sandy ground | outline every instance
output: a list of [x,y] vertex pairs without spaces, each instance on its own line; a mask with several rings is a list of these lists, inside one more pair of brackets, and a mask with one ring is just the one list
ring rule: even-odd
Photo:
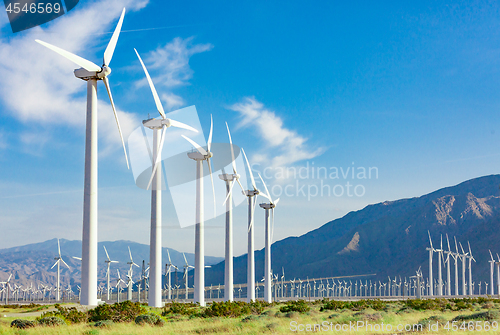
[[[55,311],[56,309],[52,307],[52,308],[42,310],[33,312],[28,312],[22,313],[24,312],[18,313],[20,312],[12,313],[2,312],[1,315],[2,318],[8,317],[11,318],[37,317],[41,315],[42,313],[50,311]],[[64,307],[67,308],[72,307],[76,307],[78,310],[83,311],[89,309],[85,306],[82,306],[78,304],[64,304]],[[0,307],[1,309],[1,304]]]

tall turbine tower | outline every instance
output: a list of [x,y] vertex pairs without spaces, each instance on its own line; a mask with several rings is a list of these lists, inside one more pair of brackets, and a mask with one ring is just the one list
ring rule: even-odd
[[442,272],[441,264],[443,257],[443,249],[442,240],[442,236],[441,234],[440,245],[440,249],[436,250],[438,253],[438,295],[441,296],[443,295],[443,290],[442,292],[443,287]]
[[433,280],[433,268],[432,264],[433,258],[433,252],[436,251],[433,247],[431,238],[429,230],[428,232],[430,244],[430,248],[427,248],[425,249],[429,251],[429,282],[431,283],[429,287],[429,295],[431,296],[435,295],[433,293],[433,284],[432,286]]
[[196,179],[196,204],[195,249],[194,302],[198,302],[201,306],[205,306],[204,284],[205,284],[204,274],[205,270],[204,259],[204,207],[203,184],[203,161],[207,161],[207,163],[211,180],[214,202],[214,217],[216,216],[215,209],[215,193],[210,158],[214,155],[210,152],[212,140],[213,121],[211,116],[211,124],[209,136],[207,143],[207,150],[206,150],[189,138],[183,135],[180,135],[184,138],[196,148],[197,152],[195,151],[188,153],[188,157],[196,161],[197,166]]
[[110,298],[110,288],[111,290],[110,283],[110,264],[113,263],[118,263],[118,261],[113,261],[111,260],[107,251],[104,245],[103,246],[106,254],[107,260],[105,260],[105,262],[107,265],[107,270],[106,274],[107,280],[107,299],[109,302]]
[[166,273],[168,277],[167,282],[168,280],[167,286],[168,284],[168,300],[171,300],[172,295],[171,294],[172,290],[170,289],[172,288],[171,283],[171,278],[172,268],[174,268],[178,271],[178,267],[173,264],[172,263],[169,253],[169,250],[167,249],[168,262],[166,265]]
[[62,262],[68,269],[70,268],[63,259],[62,260],[61,253],[59,239],[57,239],[58,243],[58,257],[54,258],[56,261],[52,267],[51,268],[51,269],[55,267],[57,264],[57,279],[56,296],[56,300],[59,301],[60,299],[60,263]]
[[454,237],[456,252],[454,253],[455,267],[455,296],[459,296],[459,285],[458,266],[458,261],[461,257],[458,250],[458,247],[455,235]]
[[234,151],[232,140],[229,128],[226,121],[226,126],[228,133],[231,150],[232,164],[233,174],[226,174],[223,170],[223,174],[218,177],[226,183],[227,196],[224,202],[226,206],[226,220],[225,253],[225,265],[224,288],[224,301],[233,301],[233,293],[234,289],[233,282],[233,233],[232,200],[232,192],[235,182],[239,184],[244,193],[244,188],[239,180],[240,176],[237,172]]
[[450,263],[450,257],[452,254],[450,247],[448,235],[446,234],[447,243],[448,247],[448,251],[444,251],[447,255],[445,262],[447,267],[446,269],[447,273],[447,283],[446,294],[449,296],[451,296],[451,282]]
[[[264,296],[264,300],[269,303],[273,302],[272,301],[272,296],[271,292],[272,280],[271,253],[272,238],[274,227],[274,209],[278,203],[280,199],[279,198],[275,201],[273,201],[266,185],[260,174],[259,173],[259,177],[263,184],[267,194],[261,194],[270,201],[266,203],[259,204],[261,208],[265,209],[265,264],[264,275],[265,281]],[[270,221],[270,209],[272,212],[272,224]]]
[[[495,261],[492,255],[491,250],[489,250],[490,255],[491,259],[489,262],[490,264],[490,284],[491,290],[490,288],[490,293],[493,297],[494,293],[494,273]],[[500,291],[499,292],[500,294]],[[487,292],[486,293],[487,295]]]
[[245,159],[250,177],[253,189],[249,189],[244,192],[248,199],[248,243],[247,266],[247,302],[255,301],[255,262],[254,255],[255,257],[254,248],[254,229],[253,225],[254,221],[254,214],[256,203],[256,198],[260,193],[256,186],[251,167],[248,160],[243,147],[241,150]]
[[148,299],[148,305],[154,307],[162,307],[161,291],[162,261],[161,254],[162,248],[161,241],[162,237],[161,204],[161,172],[162,168],[161,159],[161,154],[165,138],[166,129],[172,126],[197,132],[197,130],[183,123],[166,118],[164,110],[154,85],[147,69],[138,52],[134,49],[145,73],[148,82],[158,111],[162,119],[149,119],[143,121],[143,125],[148,128],[153,130],[153,141],[152,174],[148,184],[147,189],[152,185],[151,193],[151,217],[150,240],[150,289]]
[[469,257],[468,255],[469,263],[469,295],[473,295],[474,294],[473,290],[472,271],[472,261],[476,262],[472,254],[469,241],[468,240]]
[[459,242],[462,252],[461,258],[462,262],[462,295],[467,295],[466,280],[466,261],[468,254],[469,253],[465,253],[463,248],[460,242]]
[[130,261],[126,263],[129,265],[129,269],[127,277],[128,277],[127,288],[127,300],[132,300],[132,283],[131,285],[133,273],[133,266],[139,267],[133,260],[132,255],[130,249],[130,247],[128,247],[129,254],[130,258]]
[[81,305],[97,306],[97,231],[98,227],[97,212],[97,196],[98,192],[97,179],[97,165],[98,155],[97,146],[98,138],[97,127],[98,123],[97,106],[97,81],[102,80],[106,88],[117,124],[128,167],[128,160],[119,122],[109,85],[109,81],[107,77],[111,72],[109,65],[113,55],[121,29],[125,12],[125,7],[104,54],[102,67],[92,62],[45,42],[36,39],[36,41],[82,67],[74,71],[76,77],[87,81],[87,102],[85,160],[83,227],[82,239],[81,296]]

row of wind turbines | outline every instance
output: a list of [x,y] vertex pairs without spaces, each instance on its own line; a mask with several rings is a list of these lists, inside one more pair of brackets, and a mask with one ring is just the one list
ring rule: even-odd
[[[97,233],[98,229],[97,208],[97,82],[103,81],[109,97],[117,125],[127,164],[129,167],[127,153],[118,117],[110,88],[108,76],[111,72],[109,65],[113,56],[125,15],[125,7],[104,53],[102,66],[48,43],[39,40],[35,41],[82,67],[74,71],[75,76],[87,82],[87,111],[85,157],[84,203],[82,245],[82,273],[81,304],[93,306],[98,305],[97,292]],[[161,268],[161,154],[167,128],[175,127],[197,132],[193,127],[167,118],[151,78],[138,52],[134,49],[143,68],[161,118],[144,120],[143,125],[153,131],[153,168],[148,187],[152,186],[151,205],[150,266],[150,292],[148,302],[150,306],[161,307]],[[265,267],[266,299],[270,301],[271,276],[270,271],[271,266],[270,247],[272,236],[270,217],[279,200],[273,201],[265,184],[261,177],[266,193],[262,193],[257,189],[247,158],[243,151],[252,181],[252,189],[245,190],[239,179],[234,160],[234,151],[230,137],[233,174],[223,174],[219,177],[227,184],[227,197],[225,203],[228,210],[226,216],[226,273],[225,283],[228,287],[232,287],[232,231],[231,196],[234,185],[237,182],[248,199],[248,285],[252,288],[255,276],[253,220],[257,194],[263,196],[270,201],[260,206],[266,210],[266,263]],[[185,136],[181,135],[195,147],[196,151],[188,153],[188,157],[196,161],[197,170],[196,197],[195,258],[195,287],[194,300],[203,306],[205,304],[203,292],[204,288],[204,234],[203,161],[207,162],[214,192],[211,162],[212,155],[211,148],[213,124],[212,121],[206,149]],[[225,299],[232,300],[232,293],[228,293]],[[248,300],[255,300],[255,296],[251,294]]]

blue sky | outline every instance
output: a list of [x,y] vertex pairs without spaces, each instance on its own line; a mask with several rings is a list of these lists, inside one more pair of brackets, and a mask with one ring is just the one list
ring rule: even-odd
[[[167,2],[155,0],[127,1],[81,1],[74,10],[49,24],[12,35],[5,12],[0,14],[0,200],[1,248],[54,238],[81,239],[85,110],[85,83],[73,77],[74,65],[33,42],[36,37],[99,63],[123,5],[128,9],[112,63],[111,86],[126,137],[150,114],[158,116],[133,47],[139,51],[149,69],[167,111],[195,104],[205,135],[209,132],[210,113],[214,118],[214,142],[227,142],[224,120],[232,127],[233,142],[245,149],[258,170],[311,166],[331,168],[377,167],[378,178],[324,180],[329,186],[350,184],[363,186],[364,196],[283,196],[276,212],[275,240],[303,233],[371,203],[420,195],[473,178],[496,173],[499,165],[500,53],[499,4],[421,1],[413,4],[390,2],[278,2],[254,1],[245,3],[214,1]],[[132,172],[127,169],[105,90],[99,87],[100,138],[99,177],[99,240],[126,239],[149,243],[149,193],[135,186]],[[194,251],[194,229],[164,229],[163,245],[183,251]],[[246,208],[242,204],[235,209],[235,254],[246,251]],[[223,230],[215,228],[207,231],[207,254],[223,256]],[[164,223],[170,227],[178,225],[169,193],[164,191]],[[257,209],[257,248],[263,247],[263,213]],[[269,185],[294,185],[298,178],[266,178]],[[321,179],[299,180],[304,186],[320,185]],[[216,226],[222,224],[222,216],[207,223]]]

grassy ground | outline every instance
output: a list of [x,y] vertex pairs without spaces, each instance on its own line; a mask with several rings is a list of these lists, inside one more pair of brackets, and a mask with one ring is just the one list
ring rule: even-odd
[[[332,334],[394,334],[411,333],[404,330],[398,332],[397,327],[411,329],[414,333],[431,334],[500,334],[498,323],[488,331],[478,331],[477,326],[484,328],[486,317],[491,328],[493,320],[500,317],[500,300],[479,301],[470,301],[461,305],[455,302],[443,301],[440,306],[429,304],[412,306],[422,310],[410,308],[402,302],[388,303],[384,306],[375,306],[378,310],[356,306],[334,310],[320,310],[326,303],[306,304],[311,310],[302,313],[297,311],[283,312],[279,311],[285,304],[277,304],[266,307],[260,314],[243,315],[236,317],[203,317],[169,313],[162,317],[165,322],[163,327],[136,324],[132,322],[115,323],[108,327],[98,328],[91,323],[79,323],[52,327],[42,326],[26,329],[18,329],[9,326],[14,319],[36,320],[32,313],[41,314],[41,311],[32,311],[38,307],[1,309],[0,334],[138,334],[273,334],[306,333],[314,331],[314,324],[322,326],[321,332]],[[458,316],[470,317],[476,315],[473,319],[466,321],[465,330],[460,330],[463,320],[452,324],[452,320]],[[438,329],[429,329],[425,319],[431,318],[430,324],[434,327],[439,322]],[[161,316],[162,309],[147,309]],[[422,328],[417,331],[416,326],[420,321]],[[371,324],[371,330],[365,328],[367,324]],[[202,311],[197,306],[192,311]],[[449,320],[449,329],[444,328]],[[451,310],[459,307],[462,310]],[[390,332],[388,324],[393,328]],[[357,329],[356,325],[364,326]],[[348,325],[354,325],[354,329]],[[457,329],[451,329],[455,325]]]

